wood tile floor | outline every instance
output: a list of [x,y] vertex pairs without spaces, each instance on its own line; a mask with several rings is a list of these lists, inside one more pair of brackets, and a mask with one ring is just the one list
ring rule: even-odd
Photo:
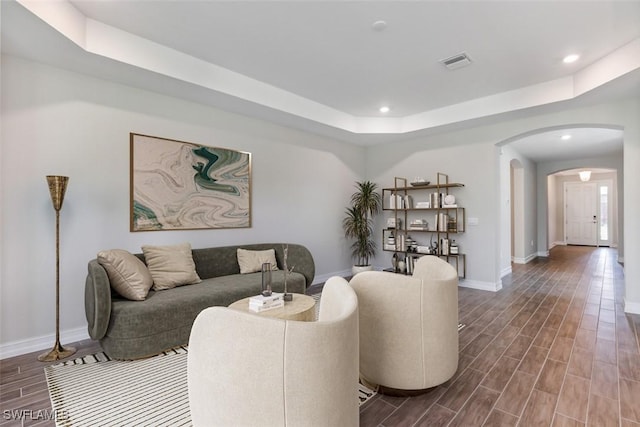
[[[640,427],[640,352],[639,347],[640,315],[625,315],[622,309],[623,282],[621,266],[615,262],[616,250],[579,247],[556,247],[549,258],[540,258],[526,265],[513,265],[513,274],[504,279],[504,289],[497,293],[460,288],[459,297],[460,320],[467,325],[460,335],[460,360],[458,372],[450,381],[419,396],[402,398],[378,395],[361,408],[361,426],[582,426],[603,426]],[[43,411],[51,411],[42,362],[36,361],[38,352],[0,361],[0,427],[25,425],[54,426],[52,421],[44,420]],[[78,356],[101,351],[99,345],[91,341],[70,344],[78,348]]]
[[460,288],[459,297],[460,321],[468,325],[460,333],[459,369],[452,379],[422,395],[406,398],[378,395],[361,409],[360,426],[607,426],[640,427],[640,315],[628,315],[623,312],[623,269],[616,261],[617,251],[607,248],[555,247],[548,258],[540,258],[526,265],[514,265],[512,274],[504,279],[503,289],[496,293]]

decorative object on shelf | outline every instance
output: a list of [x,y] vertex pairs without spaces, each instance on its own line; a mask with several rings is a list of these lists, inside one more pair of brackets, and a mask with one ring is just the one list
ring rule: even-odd
[[352,256],[357,259],[357,263],[352,270],[354,275],[363,270],[368,270],[372,269],[369,260],[375,253],[376,246],[373,236],[373,218],[380,210],[382,202],[381,195],[376,192],[377,185],[369,181],[356,182],[357,191],[351,196],[351,207],[347,208],[346,215],[342,222],[345,238],[356,239],[351,246],[352,252]]
[[283,301],[292,301],[293,297],[293,294],[287,292],[287,281],[289,274],[293,272],[295,265],[289,269],[287,264],[288,254],[288,244],[283,246],[283,257],[284,279],[284,288]]
[[389,202],[391,210],[392,209],[403,209],[404,207],[404,200],[402,196],[395,193],[391,193]]
[[458,245],[455,241],[453,239],[449,247],[449,253],[452,255],[458,255],[459,253],[459,249]]
[[442,232],[446,232],[448,228],[449,218],[448,214],[442,212],[435,215],[436,230]]
[[403,198],[403,208],[406,209],[412,209],[413,207],[413,198],[409,195],[405,195]]
[[395,238],[393,232],[394,231],[391,231],[388,237],[385,245],[385,249],[395,250],[396,249],[395,242]]
[[428,230],[428,223],[426,219],[415,219],[411,221],[409,226],[409,230],[415,230],[424,231]]
[[60,321],[59,310],[60,306],[59,291],[60,273],[59,268],[60,250],[59,245],[60,241],[59,236],[60,211],[62,207],[69,178],[65,176],[47,176],[46,178],[56,216],[56,226],[55,230],[56,238],[56,259],[55,263],[56,269],[56,333],[54,346],[51,350],[38,356],[38,360],[44,362],[54,361],[68,357],[75,353],[76,349],[72,347],[65,347],[60,344]]
[[261,268],[262,278],[262,296],[267,297],[272,296],[272,284],[271,267],[271,263],[263,263]]
[[444,198],[444,202],[443,207],[452,206],[450,207],[455,207],[454,205],[456,204],[456,200],[455,196],[451,194],[447,194]]
[[441,255],[449,255],[449,239],[445,238],[441,238],[440,241]]
[[130,228],[131,232],[142,231],[201,229],[240,228],[251,227],[251,153],[150,136],[130,133],[130,189]]
[[402,227],[402,221],[401,219],[392,217],[387,219],[387,228],[390,229],[397,229],[395,228],[401,229]]
[[431,208],[437,208],[442,207],[443,197],[443,193],[433,192],[435,193],[431,193],[430,198],[430,204]]
[[430,184],[430,182],[429,181],[425,181],[422,177],[418,176],[416,176],[410,184],[411,185],[415,187],[424,186],[426,186]]

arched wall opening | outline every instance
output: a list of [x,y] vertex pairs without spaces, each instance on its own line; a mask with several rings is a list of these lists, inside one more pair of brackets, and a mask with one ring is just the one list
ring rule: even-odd
[[[497,143],[500,159],[500,266],[501,277],[511,272],[511,263],[526,263],[540,256],[549,256],[549,249],[558,242],[551,239],[549,233],[557,223],[559,197],[557,192],[550,193],[548,178],[557,172],[571,169],[596,168],[613,170],[613,183],[616,196],[614,201],[617,221],[616,236],[620,236],[617,247],[622,250],[623,211],[622,206],[623,164],[622,149],[623,129],[619,126],[604,124],[568,124],[557,126],[539,128],[515,135]],[[554,142],[552,137],[579,129],[581,137],[586,138],[584,148],[575,142],[572,149]],[[613,142],[603,140],[596,146],[598,136],[618,133],[620,138]],[[588,141],[588,135],[596,135],[596,140]],[[550,214],[553,214],[553,225],[550,220]]]

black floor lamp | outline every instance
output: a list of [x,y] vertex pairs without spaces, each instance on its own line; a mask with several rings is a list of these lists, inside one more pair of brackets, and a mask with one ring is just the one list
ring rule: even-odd
[[64,176],[46,176],[51,197],[56,214],[56,340],[53,349],[38,356],[38,360],[44,362],[53,361],[65,358],[75,353],[76,349],[72,347],[64,347],[60,344],[59,309],[59,231],[59,225],[60,211],[62,206],[67,185],[69,178]]

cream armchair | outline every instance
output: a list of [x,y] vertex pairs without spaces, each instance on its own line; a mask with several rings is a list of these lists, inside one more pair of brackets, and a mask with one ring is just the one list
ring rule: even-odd
[[436,256],[423,256],[416,262],[413,276],[377,271],[362,272],[353,277],[350,283],[358,297],[360,324],[360,372],[362,379],[372,385],[381,385],[383,389],[420,390],[436,386],[450,379],[456,371],[458,362],[458,288],[457,271],[449,264]]
[[324,285],[318,322],[287,321],[259,316],[222,307],[213,307],[203,310],[196,319],[190,335],[188,359],[188,388],[193,426],[357,426],[359,422],[358,395],[358,326],[357,297],[344,278],[333,277]]

